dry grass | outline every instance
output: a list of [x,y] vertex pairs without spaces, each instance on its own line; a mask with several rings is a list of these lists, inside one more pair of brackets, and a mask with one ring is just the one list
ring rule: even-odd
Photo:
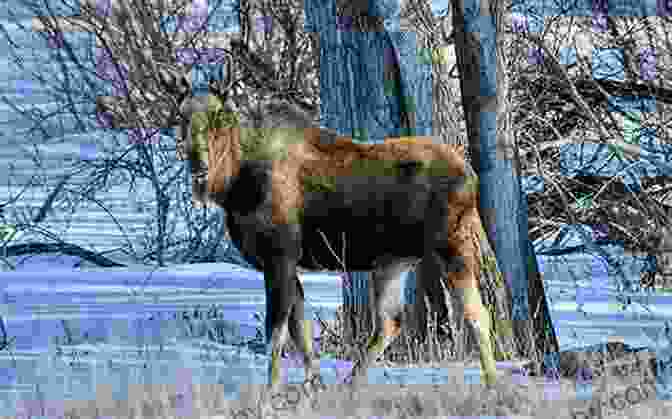
[[[478,385],[464,384],[460,379],[460,367],[454,366],[455,373],[450,383],[441,385],[372,385],[361,387],[356,394],[343,387],[333,386],[311,399],[300,396],[298,386],[288,386],[288,397],[299,402],[288,408],[269,408],[268,396],[262,386],[241,386],[239,399],[234,401],[224,400],[222,385],[195,385],[191,387],[191,400],[177,400],[168,386],[139,387],[129,388],[129,401],[113,402],[109,396],[99,395],[96,400],[88,402],[66,402],[64,417],[69,419],[110,417],[135,419],[164,418],[236,418],[240,419],[251,418],[284,417],[321,419],[328,418],[406,418],[411,417],[438,418],[491,416],[517,418],[572,418],[572,412],[586,411],[588,403],[576,400],[576,391],[572,380],[561,380],[558,390],[552,391],[557,386],[549,386],[550,395],[546,395],[544,379],[534,379],[525,384],[517,383],[510,379],[503,379],[491,390]],[[604,417],[625,418],[668,418],[672,412],[671,403],[658,401],[653,397],[619,411],[612,409],[605,411]],[[52,416],[36,413],[22,417]],[[577,414],[577,418],[590,417]],[[611,394],[617,391],[613,390],[605,394]]]
[[[271,398],[263,385],[245,385],[240,387],[238,400],[225,400],[223,385],[191,385],[190,391],[178,393],[175,385],[131,386],[128,400],[113,402],[111,389],[98,388],[95,400],[83,402],[65,402],[63,411],[53,411],[46,405],[20,416],[26,419],[39,416],[62,417],[72,419],[126,418],[130,419],[169,418],[235,418],[239,419],[276,417],[309,418],[406,418],[410,417],[437,418],[492,416],[518,418],[588,418],[575,412],[587,411],[588,402],[578,400],[574,379],[564,378],[554,384],[547,384],[544,378],[529,377],[521,379],[505,373],[501,375],[496,386],[489,388],[476,384],[464,383],[464,365],[479,367],[478,361],[466,356],[463,349],[437,337],[435,324],[429,324],[433,332],[421,345],[404,339],[386,353],[382,361],[385,366],[407,364],[408,359],[423,360],[409,364],[419,367],[439,367],[447,370],[448,383],[437,385],[416,385],[390,384],[362,386],[355,391],[349,386],[341,384],[327,386],[325,391],[307,397],[300,385],[286,385],[281,393]],[[604,417],[625,418],[656,418],[670,417],[672,407],[669,402],[657,401],[654,392],[645,400],[621,410],[605,407]],[[354,348],[345,347],[338,338],[342,332],[343,314],[339,313],[336,320],[324,322],[321,339],[321,356],[325,357],[328,353],[346,355],[356,353]],[[638,384],[645,380],[645,374],[628,374],[627,378],[604,374],[599,374],[603,388],[596,384],[595,389],[606,400],[617,392],[623,394],[628,384]],[[404,347],[410,351],[410,355],[400,360],[397,353]],[[423,352],[437,347],[441,350]]]

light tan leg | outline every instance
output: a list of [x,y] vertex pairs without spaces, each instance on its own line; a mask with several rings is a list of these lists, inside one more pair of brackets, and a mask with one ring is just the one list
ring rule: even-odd
[[448,273],[456,298],[462,305],[466,326],[470,329],[478,344],[480,351],[481,366],[486,384],[491,385],[496,382],[496,367],[490,334],[491,327],[489,314],[483,304],[479,289],[480,269],[480,245],[477,236],[473,236],[473,231],[480,231],[481,227],[479,214],[474,208],[464,213],[450,243],[451,253],[455,254],[460,262],[459,268]]
[[379,268],[374,272],[370,289],[373,324],[373,332],[366,345],[364,353],[354,366],[352,375],[354,384],[358,384],[367,377],[367,369],[370,364],[376,361],[379,356],[383,354],[385,350],[400,334],[401,322],[400,318],[403,308],[401,304],[401,273],[409,268],[411,260],[389,258],[378,260]]
[[298,291],[298,297],[289,319],[289,332],[296,347],[300,351],[303,358],[306,384],[313,390],[324,388],[320,378],[319,369],[313,368],[313,349],[312,345],[313,333],[313,320],[305,318],[304,306],[305,302],[302,286],[297,277],[295,281]]
[[486,384],[491,385],[495,383],[496,379],[496,365],[492,348],[490,333],[490,327],[489,314],[483,305],[478,288],[463,288],[455,290],[456,295],[464,307],[464,317],[466,325],[471,331],[477,342],[480,350],[480,360]]
[[[475,196],[467,191],[465,182],[464,187],[448,194],[445,199],[438,199],[433,202],[427,217],[426,230],[426,249],[422,267],[424,271],[419,280],[422,281],[421,288],[425,290],[432,290],[437,283],[428,281],[440,281],[440,276],[446,274],[460,307],[455,307],[463,310],[465,322],[478,343],[481,363],[485,383],[492,385],[496,380],[496,366],[490,336],[489,314],[483,305],[479,290],[481,252],[479,234],[482,229]],[[437,294],[430,296],[435,309],[442,303]]]
[[271,340],[270,338],[271,361],[269,367],[269,390],[272,392],[276,392],[280,385],[281,359],[282,348],[287,340],[287,325],[286,323],[281,326],[273,330]]

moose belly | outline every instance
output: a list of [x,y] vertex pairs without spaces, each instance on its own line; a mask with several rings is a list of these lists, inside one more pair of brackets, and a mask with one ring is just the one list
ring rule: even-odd
[[339,271],[343,270],[356,271],[367,271],[373,269],[375,260],[382,256],[413,257],[422,258],[422,233],[422,226],[403,228],[379,224],[365,227],[361,225],[359,229],[349,229],[338,231],[333,229],[327,230],[304,229],[302,236],[303,253],[299,265],[306,269]]
[[430,194],[422,185],[393,185],[383,182],[369,182],[364,184],[354,184],[341,185],[336,191],[307,194],[301,230],[302,256],[299,264],[306,269],[318,269],[343,270],[343,263],[348,270],[369,270],[373,268],[375,259],[384,255],[390,255],[402,257],[421,257],[423,249],[424,223],[427,205]]

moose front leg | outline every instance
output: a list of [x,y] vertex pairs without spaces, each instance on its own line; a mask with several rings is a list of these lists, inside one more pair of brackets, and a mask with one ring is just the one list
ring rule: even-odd
[[313,338],[312,317],[305,318],[305,297],[302,285],[296,276],[294,282],[298,296],[289,318],[289,333],[296,347],[303,357],[305,378],[306,387],[312,390],[320,390],[324,389],[320,375],[319,366],[317,369],[313,364]]
[[264,274],[266,297],[266,332],[267,344],[270,350],[270,362],[268,374],[269,378],[269,384],[271,391],[276,391],[280,383],[281,351],[288,338],[288,321],[294,306],[300,298],[299,291],[295,283],[296,277],[296,261],[292,258],[283,255],[275,257],[265,261],[265,270]]

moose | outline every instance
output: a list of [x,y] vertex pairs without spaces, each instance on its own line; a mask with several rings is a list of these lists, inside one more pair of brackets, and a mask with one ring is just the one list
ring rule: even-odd
[[431,137],[389,138],[379,144],[361,144],[323,128],[301,107],[285,99],[273,99],[264,105],[262,126],[245,126],[232,111],[225,96],[232,83],[227,79],[197,110],[191,121],[192,140],[199,135],[207,137],[207,193],[212,201],[225,210],[227,227],[233,243],[253,266],[264,273],[266,296],[266,338],[270,348],[269,382],[272,392],[280,385],[280,360],[282,347],[290,337],[303,357],[306,383],[321,385],[318,369],[313,367],[312,320],[304,318],[304,293],[296,268],[338,270],[343,267],[331,249],[343,249],[343,258],[348,270],[373,271],[371,302],[374,331],[352,373],[355,384],[366,377],[367,368],[401,332],[403,307],[398,296],[402,272],[412,260],[418,262],[416,296],[424,301],[425,296],[438,314],[445,311],[439,281],[447,279],[467,326],[479,346],[481,363],[486,384],[494,383],[496,375],[490,332],[490,318],[479,293],[480,249],[485,236],[478,211],[478,177],[465,159],[463,146],[441,144]]

